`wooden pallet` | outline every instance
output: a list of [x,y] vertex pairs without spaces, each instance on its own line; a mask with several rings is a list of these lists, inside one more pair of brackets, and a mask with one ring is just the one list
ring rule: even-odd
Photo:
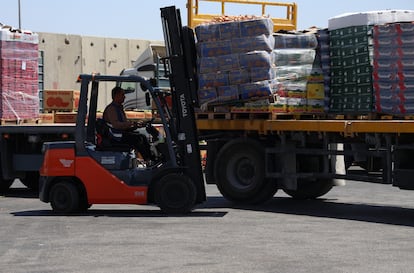
[[227,120],[231,119],[231,113],[224,113],[206,112],[201,112],[197,113],[194,114],[196,114],[196,118],[201,120],[204,119],[204,120],[209,119],[218,119]]
[[33,118],[29,119],[0,119],[0,124],[3,125],[19,125],[24,124],[39,123],[40,118]]
[[293,119],[298,120],[308,120],[323,119],[327,116],[322,113],[279,113],[267,111],[251,111],[239,112],[234,112],[219,113],[213,112],[200,112],[196,113],[196,118],[200,120],[212,119],[231,120],[289,120]]
[[265,120],[272,119],[272,113],[270,112],[232,112],[231,115],[232,119],[243,120],[264,119]]
[[314,120],[325,119],[326,117],[327,116],[323,113],[272,113],[272,119],[275,120]]

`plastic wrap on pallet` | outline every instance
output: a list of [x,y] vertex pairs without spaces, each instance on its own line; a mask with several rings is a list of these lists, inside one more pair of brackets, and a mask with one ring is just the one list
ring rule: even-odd
[[249,72],[247,69],[238,69],[240,70],[235,70],[229,71],[229,84],[231,85],[235,85],[247,83],[250,81]]
[[272,54],[266,51],[261,51],[258,50],[254,51],[248,52],[244,54],[240,54],[239,57],[240,67],[246,68],[255,67],[272,67],[273,63]]
[[25,31],[23,32],[10,29],[0,29],[0,118],[7,120],[16,120],[38,118],[39,114],[38,79],[38,34]]
[[213,41],[201,42],[197,43],[198,55],[201,57],[213,57],[232,54],[232,45],[231,40],[221,40],[217,41]]
[[252,67],[249,69],[250,81],[254,82],[266,80],[271,80],[275,78],[275,69],[272,67]]
[[269,18],[262,18],[264,19],[259,19],[243,21],[240,22],[240,36],[243,37],[248,37],[262,35],[262,34],[267,35],[271,35],[273,32],[273,21]]
[[324,99],[309,99],[308,97],[307,102],[307,106],[306,111],[309,113],[324,113],[325,111],[325,103]]
[[230,55],[225,55],[218,57],[217,56],[218,70],[223,71],[237,70],[238,69],[241,67],[240,64],[240,55],[238,54],[228,54]]
[[269,18],[259,18],[261,19],[256,19],[240,21],[234,21],[218,23],[212,23],[200,25],[195,28],[196,37],[198,42],[212,41],[221,40],[234,39],[232,38],[245,37],[258,36],[263,34],[266,35],[271,35],[273,31],[273,21]]
[[414,10],[382,10],[380,11],[374,11],[351,13],[347,13],[336,16],[328,19],[328,26],[329,30],[333,30],[352,26],[369,25],[379,25],[388,23],[403,22],[410,22],[414,21]]
[[206,104],[204,103],[214,102],[218,100],[217,92],[216,88],[205,88],[207,89],[202,89],[198,90],[198,97],[200,104]]
[[221,86],[217,88],[218,98],[219,102],[227,102],[239,100],[239,90],[237,85],[229,85],[227,86]]
[[298,81],[279,81],[277,85],[277,90],[279,94],[283,94],[283,96],[287,96],[287,92],[292,91],[302,92],[305,93],[307,89],[307,80],[302,80]]
[[317,48],[318,44],[317,38],[316,38],[315,34],[286,34],[276,33],[273,35],[275,39],[275,44],[274,48],[277,49],[302,49],[306,48],[313,49]]
[[316,51],[312,49],[276,49],[274,50],[273,51],[273,57],[275,65],[280,66],[285,66],[290,65],[294,66],[296,65],[313,64],[315,60]]
[[248,99],[255,98],[266,97],[272,94],[274,89],[273,84],[271,81],[262,81],[258,82],[255,82],[243,84],[242,83],[239,87],[239,92],[242,99]]
[[414,48],[414,28],[412,23],[393,23],[395,24],[379,25],[373,27],[374,60],[373,63],[373,85],[375,97],[375,110],[381,113],[400,115],[414,114],[414,60],[413,56]]
[[198,83],[199,85],[199,89],[202,89],[216,87],[229,85],[228,73],[207,73],[205,74],[199,74],[199,79]]
[[197,45],[198,56],[203,58],[206,57],[214,57],[233,54],[242,53],[246,53],[252,51],[265,51],[272,52],[274,45],[274,40],[273,36],[269,35],[261,35],[247,38],[236,38],[229,40],[208,41],[204,42],[198,42]]
[[239,38],[235,38],[231,40],[231,49],[233,53],[244,53],[252,51],[264,51],[271,52],[273,49],[275,44],[275,40],[273,36],[271,35],[261,35],[257,36],[254,36],[246,38],[246,37]]
[[201,58],[197,58],[198,68],[198,72],[203,74],[206,73],[210,73],[218,71],[219,68],[218,63],[218,58],[216,57],[205,57]]
[[305,79],[311,74],[312,70],[312,65],[301,65],[299,66],[281,66],[276,67],[276,79],[280,81],[289,80],[298,80]]

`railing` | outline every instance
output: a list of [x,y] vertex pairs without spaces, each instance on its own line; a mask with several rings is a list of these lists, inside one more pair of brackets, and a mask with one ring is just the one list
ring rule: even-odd
[[[283,30],[296,30],[297,26],[297,7],[296,3],[287,3],[266,1],[246,0],[188,0],[187,4],[188,18],[188,26],[192,28],[203,23],[208,22],[217,17],[222,16],[229,15],[226,11],[226,4],[243,4],[255,6],[261,6],[261,14],[242,14],[245,15],[268,16],[273,20],[274,26],[274,31]],[[215,2],[221,4],[221,13],[215,14],[208,14],[200,12],[200,2]],[[280,8],[286,10],[285,17],[274,17],[266,12],[268,8]],[[246,6],[246,11],[250,10]]]

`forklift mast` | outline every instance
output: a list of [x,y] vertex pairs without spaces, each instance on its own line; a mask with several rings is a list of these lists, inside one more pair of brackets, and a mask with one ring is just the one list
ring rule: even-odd
[[204,183],[197,183],[199,181],[204,181],[201,166],[199,143],[197,132],[194,108],[198,106],[196,66],[196,53],[194,35],[193,30],[187,27],[183,27],[181,22],[180,11],[173,6],[169,7],[161,8],[161,16],[167,55],[166,58],[167,71],[170,82],[172,101],[172,124],[176,138],[176,142],[182,156],[182,166],[189,168],[187,173],[196,183],[197,187],[203,187],[197,189],[199,199],[203,197],[199,195],[205,195]]

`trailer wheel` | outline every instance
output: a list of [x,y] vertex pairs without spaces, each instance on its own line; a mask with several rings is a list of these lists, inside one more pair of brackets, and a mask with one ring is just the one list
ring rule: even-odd
[[248,200],[248,203],[251,204],[260,204],[265,203],[265,202],[270,200],[275,195],[278,190],[278,187],[275,181],[270,180],[266,180],[266,183],[262,188],[252,199]]
[[20,179],[23,184],[28,188],[32,190],[38,190],[39,188],[39,179],[40,175],[39,172],[35,171],[31,172],[27,172],[25,178]]
[[[333,179],[318,179],[314,178],[306,179],[302,178],[297,180],[297,190],[292,190],[284,189],[284,192],[290,196],[296,199],[315,199],[326,194],[332,189],[333,185]],[[322,171],[322,166],[321,157],[317,157],[313,156],[303,156],[298,159],[298,165],[297,167],[299,172],[303,172]]]
[[242,139],[238,139],[230,142],[223,146],[216,158],[215,167],[215,175],[217,186],[221,194],[227,199],[236,202],[250,203],[252,199],[254,199],[260,191],[265,191],[265,182],[264,149],[260,144],[254,141]]
[[174,174],[168,174],[161,178],[157,183],[155,190],[155,200],[156,204],[160,207],[161,211],[167,214],[184,214],[189,213],[192,209],[195,203],[196,199],[196,189],[194,184],[191,179],[187,176],[182,174]]
[[80,207],[80,195],[78,190],[76,186],[72,181],[68,180],[63,180],[58,182],[53,185],[50,191],[50,200],[52,209],[56,212],[63,213],[69,213],[76,212]]

